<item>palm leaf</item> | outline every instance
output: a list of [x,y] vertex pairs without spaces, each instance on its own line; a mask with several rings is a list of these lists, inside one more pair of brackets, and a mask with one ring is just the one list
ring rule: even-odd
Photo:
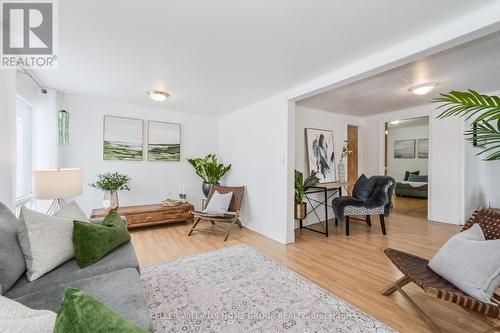
[[[476,127],[466,131],[465,134],[467,140],[484,147],[477,155],[481,155],[489,152],[490,154],[484,159],[489,160],[500,160],[500,97],[484,95],[472,90],[466,92],[460,91],[452,91],[446,94],[442,94],[432,102],[442,104],[436,108],[443,111],[437,118],[440,119],[453,116],[464,117],[468,120],[473,119],[472,122]],[[492,124],[497,122],[496,127]]]

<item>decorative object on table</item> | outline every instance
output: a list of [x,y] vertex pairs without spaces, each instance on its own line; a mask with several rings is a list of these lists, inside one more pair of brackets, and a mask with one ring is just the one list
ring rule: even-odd
[[344,158],[353,154],[352,149],[349,148],[346,140],[343,146],[340,159],[338,167],[338,180],[342,182],[347,180],[346,179],[346,168],[344,162]]
[[170,198],[168,198],[162,201],[162,205],[167,206],[165,207],[170,207],[179,205],[183,203],[183,201],[182,200],[178,200]]
[[[120,207],[116,211],[120,216],[124,217],[127,223],[127,227],[130,229],[139,227],[172,223],[190,221],[193,219],[192,211],[194,210],[193,204],[187,203],[182,203],[172,206],[168,206],[164,204],[156,204]],[[100,218],[107,216],[108,211],[104,209],[94,209],[92,212],[91,219]]]
[[77,262],[80,268],[84,268],[93,264],[100,260],[104,256],[123,244],[129,242],[131,238],[127,228],[126,222],[114,211],[110,211],[104,219],[102,223],[98,224],[83,222],[76,220],[73,221],[73,236],[74,254]]
[[59,169],[47,170],[35,170],[33,173],[33,190],[35,199],[44,200],[53,200],[53,201],[47,212],[47,214],[53,215],[65,205],[64,199],[81,195],[83,192],[83,174],[82,169],[74,168],[57,168]]
[[209,154],[202,158],[187,159],[189,163],[193,166],[197,175],[203,180],[202,189],[203,193],[207,198],[212,184],[219,184],[220,179],[231,169],[231,164],[227,165],[218,162],[215,154]]
[[133,333],[148,333],[148,331],[135,325],[134,323],[126,319],[121,315],[108,307],[100,301],[88,294],[75,288],[67,288],[62,299],[57,316],[53,333],[65,333],[69,332],[76,333],[85,333],[89,332],[100,333],[110,332]]
[[[205,213],[205,210],[201,212],[195,211],[193,215],[194,222],[187,236],[191,235],[193,231],[204,232],[224,235],[224,241],[226,241],[235,224],[242,228],[242,225],[239,219],[239,215],[243,199],[244,191],[244,186],[233,187],[223,186],[213,184],[208,195],[206,209],[211,205],[211,201],[217,191],[220,194],[225,194],[232,193],[232,194],[229,206],[226,212]],[[206,220],[212,223],[212,225],[216,223],[223,223],[230,224],[226,231],[222,231],[213,229],[195,229],[198,224],[201,220]]]
[[110,116],[104,116],[104,141],[103,156],[104,160],[124,160],[139,161],[143,160],[143,120],[138,119]]
[[181,143],[181,124],[156,121],[149,120],[148,123],[148,161],[180,161]]
[[[412,282],[424,290],[425,294],[431,297],[455,304],[474,314],[483,321],[488,324],[492,329],[487,332],[498,332],[500,328],[500,295],[495,290],[490,302],[484,302],[467,294],[456,286],[432,270],[429,266],[429,260],[398,250],[388,248],[383,251],[392,262],[405,276],[387,286],[380,293],[386,296],[390,295],[397,291],[416,309],[418,313],[430,327],[433,332],[443,332],[437,325],[410,297],[402,288],[406,285]],[[462,230],[463,232],[478,224],[484,234],[486,241],[500,241],[500,214],[488,209],[481,208],[475,211],[471,218],[467,221]],[[465,253],[453,253],[454,259],[460,259],[475,258],[470,252]],[[495,254],[483,252],[479,256],[485,256]],[[475,281],[476,286],[481,281]],[[490,262],[493,264],[498,264],[498,262]],[[482,261],[485,258],[477,258]],[[495,273],[498,273],[498,265]],[[458,250],[463,250],[463,248],[458,248]]]
[[418,139],[418,158],[421,159],[427,159],[428,157],[428,139]]
[[329,130],[316,129],[312,128],[306,128],[305,131],[308,160],[308,170],[310,175],[315,170],[320,183],[327,182],[331,182],[336,180],[336,173],[334,147],[333,131]]
[[[143,268],[141,278],[147,302],[151,311],[153,332],[176,332],[190,330],[199,331],[242,332],[248,331],[263,332],[353,332],[378,333],[396,333],[391,328],[281,264],[246,245],[237,245]],[[220,313],[224,311],[225,316],[206,316],[207,313]],[[248,316],[249,313],[270,315],[258,316]],[[214,295],[207,303],[207,294]],[[239,318],[230,321],[226,318]],[[181,293],[178,286],[182,286]],[[161,315],[165,313],[170,316]]]
[[[362,175],[358,180],[353,189],[353,194],[358,192],[358,188],[363,187],[363,191],[359,190],[359,193],[364,193],[364,197],[360,198],[346,196],[334,198],[332,202],[332,206],[336,217],[339,221],[345,221],[345,234],[349,236],[349,231],[350,216],[356,216],[352,219],[357,219],[365,222],[371,227],[371,215],[379,215],[382,232],[385,235],[386,234],[385,217],[389,215],[392,208],[392,197],[396,182],[392,177],[384,176],[371,176],[368,180]],[[365,219],[356,218],[359,216],[365,216]]]
[[132,179],[126,175],[115,172],[108,172],[103,174],[98,174],[96,182],[89,185],[92,187],[104,191],[103,208],[107,210],[116,210],[119,206],[118,191],[130,191],[129,183]]
[[415,140],[413,139],[411,140],[395,140],[394,143],[394,158],[399,158],[403,159],[403,158],[407,159],[415,158]]
[[319,181],[316,171],[313,171],[309,177],[304,180],[303,178],[303,174],[295,169],[295,192],[294,199],[295,205],[294,214],[294,218],[300,220],[304,220],[307,215],[307,205],[304,201],[305,193],[308,189],[320,182]]
[[184,203],[187,201],[187,196],[185,188],[185,184],[181,185],[181,189],[179,195],[180,200]]
[[481,155],[488,153],[485,160],[500,160],[500,145],[497,144],[500,142],[500,97],[493,95],[484,95],[472,90],[466,92],[462,91],[452,91],[446,94],[441,94],[441,97],[434,99],[433,102],[442,104],[437,109],[444,108],[444,111],[437,117],[440,119],[447,117],[454,116],[462,117],[467,116],[466,120],[471,123],[471,128],[465,132],[466,139],[476,146],[481,147],[481,151],[476,155]]

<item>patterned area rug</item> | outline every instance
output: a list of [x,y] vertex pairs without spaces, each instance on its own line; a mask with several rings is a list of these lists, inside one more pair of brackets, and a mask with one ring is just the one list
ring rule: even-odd
[[154,332],[373,332],[382,333],[395,331],[386,325],[338,298],[301,276],[250,247],[245,245],[239,245],[147,267],[142,272],[142,281],[151,313]]

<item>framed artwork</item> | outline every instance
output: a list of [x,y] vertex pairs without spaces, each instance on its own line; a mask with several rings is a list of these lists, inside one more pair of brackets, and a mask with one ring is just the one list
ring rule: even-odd
[[335,161],[334,148],[333,131],[320,129],[306,128],[305,131],[306,142],[308,161],[308,168],[309,174],[313,171],[317,171],[317,176],[321,183],[336,181],[336,174]]
[[176,123],[171,123],[156,121],[148,121],[148,161],[180,161],[181,141],[181,125]]
[[425,159],[429,158],[428,157],[428,139],[419,139],[418,142],[418,158]]
[[103,160],[122,160],[139,161],[143,160],[143,120],[129,118],[110,116],[104,116],[103,151]]
[[395,141],[394,142],[394,158],[415,158],[415,140],[397,140]]

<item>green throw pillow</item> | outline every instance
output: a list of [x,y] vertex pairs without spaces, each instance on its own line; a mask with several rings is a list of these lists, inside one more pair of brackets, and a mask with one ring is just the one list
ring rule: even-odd
[[73,221],[73,242],[76,260],[81,268],[91,265],[119,246],[130,241],[130,236],[125,221],[114,211],[110,211],[101,224],[95,224],[77,221]]
[[58,312],[53,333],[124,333],[143,333],[148,332],[125,319],[119,314],[108,307],[91,296],[77,289],[68,288],[65,293]]

